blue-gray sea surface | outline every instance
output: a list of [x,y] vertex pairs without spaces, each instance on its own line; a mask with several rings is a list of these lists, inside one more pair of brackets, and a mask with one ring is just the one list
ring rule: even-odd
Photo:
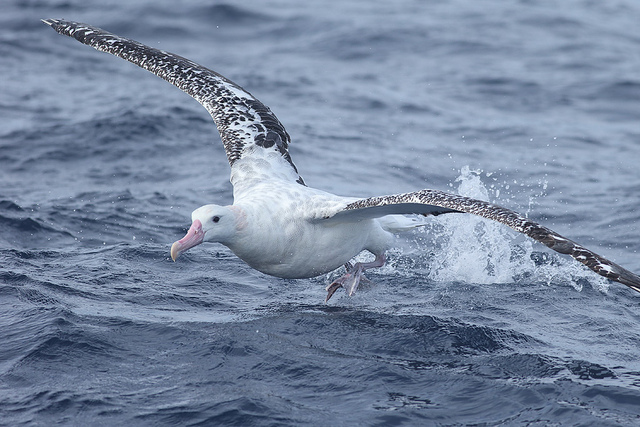
[[221,245],[201,245],[172,263],[168,248],[187,231],[191,211],[204,203],[232,203],[227,160],[211,118],[197,102],[146,71],[54,33],[40,18],[64,18],[88,23],[192,59],[234,80],[272,108],[292,136],[291,155],[308,185],[344,195],[370,196],[433,188],[485,198],[521,212],[631,270],[640,273],[640,3],[635,0],[499,1],[297,1],[51,0],[4,0],[0,8],[0,419],[2,425],[556,425],[640,425],[640,294],[605,279],[500,225],[461,214],[434,218],[425,228],[400,236],[387,266],[367,275],[372,282],[351,298],[340,292],[326,305],[324,288],[339,272],[309,280],[283,280],[256,273]]

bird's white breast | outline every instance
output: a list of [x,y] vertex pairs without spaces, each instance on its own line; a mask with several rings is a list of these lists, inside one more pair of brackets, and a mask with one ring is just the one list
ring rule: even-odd
[[350,223],[322,221],[321,216],[322,212],[347,199],[297,184],[264,183],[255,187],[234,203],[246,214],[246,226],[238,232],[237,238],[228,244],[230,249],[253,268],[270,275],[286,278],[302,278],[313,277],[336,269],[356,255],[381,239],[387,239],[388,234],[381,229],[376,220],[364,220]]

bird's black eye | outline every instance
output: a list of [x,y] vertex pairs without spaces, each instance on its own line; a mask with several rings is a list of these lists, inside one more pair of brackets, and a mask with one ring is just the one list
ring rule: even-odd
[[214,223],[218,223],[220,219],[220,217],[218,216],[214,216],[212,219],[212,220]]

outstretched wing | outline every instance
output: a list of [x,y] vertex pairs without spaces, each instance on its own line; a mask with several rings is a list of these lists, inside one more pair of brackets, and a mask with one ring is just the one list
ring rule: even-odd
[[560,253],[569,255],[595,272],[607,278],[621,283],[635,290],[640,292],[640,277],[590,250],[523,216],[514,211],[480,200],[429,189],[416,192],[395,195],[375,197],[357,200],[347,204],[330,216],[326,217],[327,220],[355,220],[367,218],[374,218],[390,214],[412,214],[435,215],[443,213],[458,212],[470,213],[499,222],[540,242],[552,249]]
[[[219,131],[231,167],[240,159],[255,156],[263,160],[255,164],[268,166],[267,174],[274,172],[305,185],[291,159],[288,149],[290,138],[283,126],[270,109],[241,87],[218,73],[180,56],[144,45],[136,41],[109,33],[99,28],[80,23],[54,19],[42,20],[59,33],[73,38],[98,50],[115,55],[151,72],[174,85],[191,96],[204,106],[211,115]],[[275,159],[276,164],[267,164],[263,159]],[[275,152],[278,156],[269,156],[269,152]]]

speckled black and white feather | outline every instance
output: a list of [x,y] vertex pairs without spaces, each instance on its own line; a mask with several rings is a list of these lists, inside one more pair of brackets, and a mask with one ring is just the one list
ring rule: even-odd
[[275,151],[285,162],[284,166],[292,170],[285,175],[304,185],[288,152],[290,137],[283,126],[270,109],[259,101],[243,88],[221,75],[192,61],[172,53],[149,47],[136,41],[115,35],[96,27],[81,23],[54,19],[42,20],[59,33],[73,38],[98,50],[115,55],[151,72],[174,85],[191,96],[204,106],[211,115],[219,131],[229,162],[232,167],[238,159],[248,156],[255,155],[262,150]]
[[471,213],[506,225],[517,231],[526,235],[560,253],[569,255],[595,272],[607,278],[624,284],[640,293],[640,277],[590,250],[531,220],[514,211],[484,201],[428,189],[415,192],[362,199],[349,203],[342,209],[327,217],[337,219],[352,215],[356,215],[361,218],[368,217],[372,218],[390,214],[412,214],[435,215],[452,212]]

